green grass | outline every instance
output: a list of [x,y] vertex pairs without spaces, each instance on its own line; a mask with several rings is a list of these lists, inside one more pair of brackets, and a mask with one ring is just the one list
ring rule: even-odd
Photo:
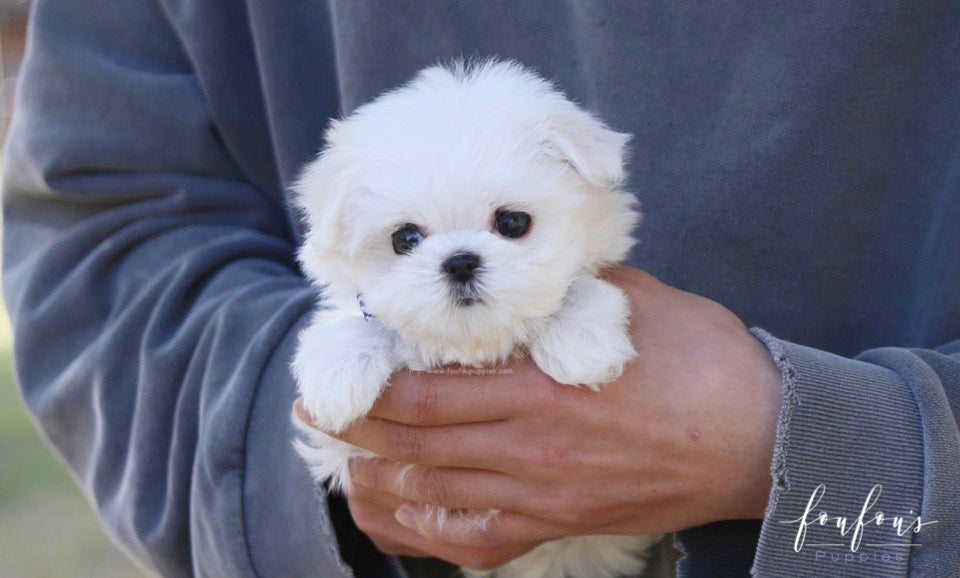
[[10,353],[11,341],[9,325],[0,301],[0,577],[7,578],[95,578],[121,578],[145,575],[123,556],[105,535],[91,507],[70,477],[66,469],[39,435],[25,411],[15,383]]

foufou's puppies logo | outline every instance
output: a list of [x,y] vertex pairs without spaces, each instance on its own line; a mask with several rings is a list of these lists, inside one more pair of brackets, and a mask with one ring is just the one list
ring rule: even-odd
[[[920,515],[911,510],[905,515],[892,515],[879,510],[876,506],[882,494],[882,484],[877,484],[872,487],[866,496],[858,515],[852,519],[848,516],[832,514],[817,507],[827,491],[826,485],[820,483],[812,492],[802,516],[792,520],[780,521],[784,524],[794,524],[798,527],[792,549],[799,553],[806,547],[824,548],[837,547],[848,547],[851,552],[858,552],[862,546],[873,547],[908,547],[919,546],[919,543],[897,543],[892,541],[863,543],[865,529],[872,526],[885,528],[900,538],[910,533],[919,534],[924,527],[935,524],[936,520],[924,521]],[[822,543],[812,544],[807,542],[808,530],[811,526],[834,527],[841,541],[837,543]]]

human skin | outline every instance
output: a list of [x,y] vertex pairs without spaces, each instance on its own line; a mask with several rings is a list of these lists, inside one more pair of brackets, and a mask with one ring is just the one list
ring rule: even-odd
[[[653,534],[675,531],[719,520],[762,518],[771,486],[770,469],[781,397],[781,375],[767,350],[734,314],[716,302],[667,286],[641,270],[620,266],[604,276],[625,291],[631,304],[631,335],[637,355],[617,381],[602,386],[598,392],[555,383],[526,358],[478,375],[452,369],[434,373],[398,372],[367,418],[356,423],[336,437],[384,457],[351,462],[352,487],[347,500],[356,523],[384,553],[437,557],[480,570],[500,565],[547,540],[573,535],[608,534]],[[485,526],[457,511],[499,509]],[[441,525],[425,505],[456,509]],[[422,465],[406,473],[406,464]]]

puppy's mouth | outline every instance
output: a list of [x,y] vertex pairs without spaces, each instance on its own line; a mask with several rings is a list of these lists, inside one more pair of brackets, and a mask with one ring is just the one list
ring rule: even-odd
[[452,303],[458,307],[469,307],[483,303],[483,299],[478,288],[471,284],[467,285],[456,285],[452,287]]

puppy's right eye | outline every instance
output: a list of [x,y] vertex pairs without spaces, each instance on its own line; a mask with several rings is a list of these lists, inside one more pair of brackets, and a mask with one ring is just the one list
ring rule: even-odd
[[408,223],[402,226],[392,234],[393,251],[398,255],[408,254],[421,242],[424,236],[420,228],[416,225]]

